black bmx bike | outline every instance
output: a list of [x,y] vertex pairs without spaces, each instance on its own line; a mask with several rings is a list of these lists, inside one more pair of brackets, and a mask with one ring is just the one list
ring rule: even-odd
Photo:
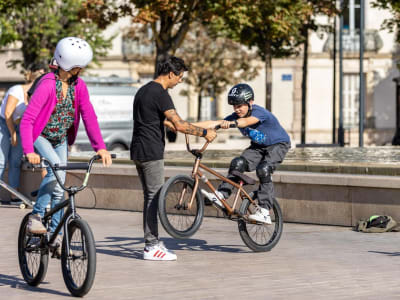
[[[61,202],[53,208],[46,212],[42,220],[45,226],[48,230],[48,234],[32,234],[27,229],[30,212],[23,219],[20,226],[18,240],[18,256],[20,269],[24,279],[30,286],[37,286],[44,280],[47,270],[50,254],[52,249],[51,245],[54,241],[59,233],[63,230],[63,239],[61,247],[61,263],[63,278],[68,289],[73,296],[81,297],[88,293],[92,286],[94,281],[96,269],[96,254],[95,241],[91,230],[87,222],[80,217],[76,212],[75,199],[75,195],[86,187],[88,182],[93,162],[101,158],[99,155],[95,155],[86,163],[68,163],[64,165],[53,164],[45,158],[41,158],[41,165],[29,165],[28,168],[39,168],[50,167],[53,171],[57,181],[60,185],[68,194],[68,199]],[[86,175],[81,186],[74,186],[66,187],[62,182],[56,171],[59,170],[86,170]],[[61,210],[65,211],[54,233],[49,232],[52,215]],[[55,250],[51,257],[57,257]],[[115,153],[110,157],[115,158]],[[25,197],[20,194],[19,197]]]

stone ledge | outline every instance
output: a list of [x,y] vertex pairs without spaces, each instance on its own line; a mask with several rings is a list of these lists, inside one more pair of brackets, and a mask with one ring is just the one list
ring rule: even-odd
[[[352,226],[361,218],[365,218],[377,214],[385,214],[393,216],[396,220],[400,220],[400,207],[399,203],[400,195],[400,178],[392,176],[364,175],[336,174],[284,171],[276,171],[273,177],[275,189],[275,194],[282,208],[285,221],[318,224]],[[129,160],[129,164],[114,163],[110,168],[105,168],[100,164],[95,164],[86,189],[77,195],[77,205],[82,207],[139,211],[143,210],[143,196],[142,187],[135,166]],[[21,192],[27,195],[38,188],[41,180],[39,172],[23,171],[21,179]],[[190,176],[192,168],[186,167],[166,166],[165,173],[166,179],[175,175],[184,174]],[[67,178],[68,185],[80,185],[85,175],[85,171],[68,171]],[[219,212],[212,207],[206,207],[206,216],[222,216]],[[212,184],[217,188],[219,181],[213,175],[204,172]],[[220,168],[215,170],[226,176],[227,168]],[[1,189],[0,197],[8,197],[8,193]],[[247,174],[257,180],[255,173],[254,172]],[[253,190],[258,186],[247,186],[246,189]]]

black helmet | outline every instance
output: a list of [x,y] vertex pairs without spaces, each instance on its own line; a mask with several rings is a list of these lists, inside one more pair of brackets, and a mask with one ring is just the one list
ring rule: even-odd
[[231,88],[228,94],[228,104],[231,105],[248,104],[250,100],[254,100],[254,93],[252,88],[247,84],[237,84]]

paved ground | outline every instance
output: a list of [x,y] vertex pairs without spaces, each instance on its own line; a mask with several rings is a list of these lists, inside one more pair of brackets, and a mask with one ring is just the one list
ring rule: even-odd
[[[178,262],[151,262],[142,260],[142,237],[141,214],[130,212],[80,209],[78,213],[89,222],[95,235],[97,250],[97,270],[95,284],[85,299],[295,299],[400,299],[400,233],[368,234],[353,232],[349,228],[293,224],[285,224],[284,233],[280,242],[270,253],[252,253],[243,244],[238,233],[236,224],[227,220],[211,218],[205,219],[200,230],[191,240],[179,241],[170,238],[162,231],[166,245],[178,254]],[[0,299],[64,299],[70,297],[62,279],[61,268],[58,260],[52,259],[44,282],[37,288],[30,287],[24,282],[20,273],[17,258],[17,233],[20,221],[27,210],[23,211],[15,208],[0,207]]]

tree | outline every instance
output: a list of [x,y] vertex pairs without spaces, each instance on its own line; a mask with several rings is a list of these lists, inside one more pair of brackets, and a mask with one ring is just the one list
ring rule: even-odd
[[318,31],[321,29],[325,31],[330,31],[332,28],[328,25],[321,26],[317,24],[315,17],[319,15],[325,15],[331,17],[338,13],[336,6],[336,0],[309,0],[308,2],[312,9],[313,13],[308,16],[305,21],[300,28],[301,37],[302,37],[303,50],[302,83],[301,89],[302,91],[302,97],[301,101],[302,105],[301,124],[301,143],[305,145],[306,139],[306,108],[307,86],[308,64],[308,54],[309,32],[312,31]]
[[396,0],[374,0],[376,1],[371,3],[372,6],[377,8],[389,10],[393,15],[393,17],[389,19],[387,19],[383,22],[382,27],[389,30],[390,32],[394,32],[397,29],[396,41],[400,43],[400,29],[399,31],[400,25],[400,1]]
[[[259,56],[255,53],[250,52],[241,45],[229,39],[221,37],[215,37],[209,34],[206,27],[198,23],[195,23],[192,30],[188,33],[184,42],[177,52],[178,55],[184,59],[189,68],[190,72],[185,76],[185,80],[194,90],[198,95],[198,119],[200,119],[200,111],[202,100],[202,95],[206,92],[211,93],[214,99],[224,91],[228,85],[237,83],[253,79],[258,73],[258,67],[253,63]],[[185,95],[189,92],[185,90]]]
[[[151,26],[153,37],[156,47],[155,70],[156,75],[156,67],[158,62],[164,59],[169,55],[173,55],[181,45],[192,23],[196,20],[208,20],[215,12],[215,6],[223,0],[131,0],[119,1],[117,5],[114,0],[88,0],[87,11],[87,15],[96,20],[104,20],[103,26],[105,26],[117,18],[123,16],[132,16],[133,23],[138,23]],[[133,26],[132,31],[136,30]]]
[[272,58],[280,58],[289,56],[298,53],[298,45],[302,43],[303,39],[300,30],[303,23],[312,15],[313,11],[311,6],[307,1],[301,0],[231,0],[228,5],[217,7],[221,10],[219,16],[212,19],[214,30],[251,48],[256,47],[260,56],[265,61],[266,79],[266,108],[271,110],[272,78]]
[[39,0],[32,6],[24,6],[15,8],[7,14],[0,15],[0,46],[6,46],[16,42],[20,42],[23,60],[14,60],[8,61],[8,65],[14,68],[21,63],[22,68],[27,69],[35,62],[47,62],[51,59],[57,43],[60,38],[68,36],[77,36],[83,38],[91,45],[94,52],[94,62],[98,56],[104,56],[108,48],[111,47],[111,39],[104,39],[101,35],[101,31],[93,20],[82,17],[83,1],[79,0],[51,1],[53,0]]

